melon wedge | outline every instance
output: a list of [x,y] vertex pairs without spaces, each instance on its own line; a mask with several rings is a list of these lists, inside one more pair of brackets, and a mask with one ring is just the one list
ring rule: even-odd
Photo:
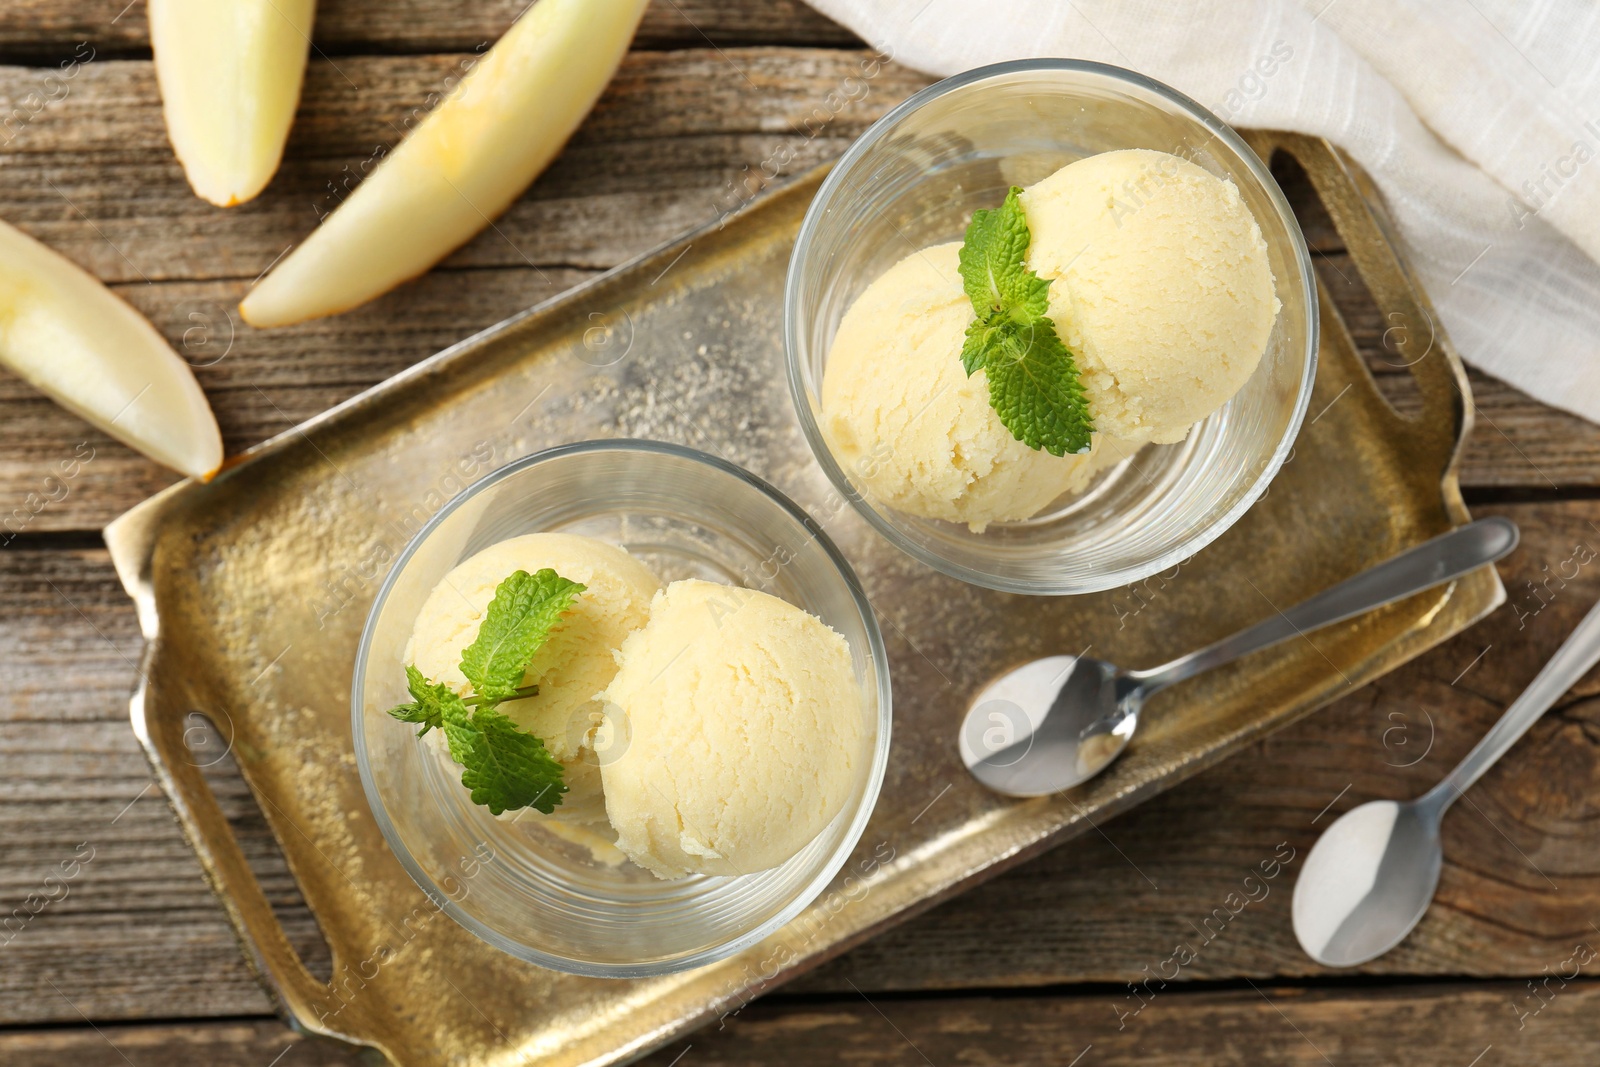
[[422,273],[491,224],[550,163],[593,106],[623,58],[648,0],[538,0],[479,61],[458,86],[320,225],[247,295],[240,308],[245,320],[258,328],[286,325],[355,308]]
[[222,444],[217,423],[189,365],[174,351],[151,323],[80,267],[11,226],[0,221],[0,364],[101,430],[160,463],[192,477],[207,480],[222,462]]
[[169,139],[196,195],[225,208],[252,199],[265,187],[277,170],[298,102],[307,61],[316,0],[148,0],[149,27]]

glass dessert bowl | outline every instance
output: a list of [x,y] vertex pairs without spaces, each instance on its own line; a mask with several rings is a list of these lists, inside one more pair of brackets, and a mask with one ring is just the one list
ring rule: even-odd
[[[352,690],[353,739],[364,790],[386,840],[406,870],[444,911],[484,941],[519,958],[566,972],[605,977],[642,977],[711,963],[758,941],[795,916],[823,890],[854,849],[873,807],[886,768],[891,718],[887,660],[873,614],[848,565],[813,521],[769,485],[722,460],[676,446],[644,441],[601,441],[554,448],[512,463],[471,486],[443,508],[402,552],[376,598],[359,649]],[[730,586],[729,612],[748,599],[820,621],[833,631],[846,683],[859,693],[858,758],[836,814],[791,856],[765,869],[713,874],[654,873],[627,860],[604,832],[520,808],[497,816],[470,795],[438,732],[419,738],[415,723],[395,720],[389,710],[407,702],[407,662],[427,663],[417,647],[425,608],[447,575],[514,542],[553,534],[570,546],[584,538],[622,549],[677,594],[675,604]],[[643,726],[629,727],[615,704],[607,703],[600,771],[622,766],[648,742]],[[637,660],[635,690],[670,670],[628,651]],[[583,792],[577,761],[551,738],[551,753],[575,760],[568,768],[569,799]],[[685,607],[660,625],[681,633]]]
[[[1315,284],[1304,237],[1268,170],[1237,134],[1199,105],[1166,87],[1120,68],[1066,60],[1029,60],[979,68],[924,89],[879,120],[848,150],[821,186],[802,224],[786,280],[784,336],[790,385],[800,421],[817,460],[837,488],[891,543],[937,569],[974,584],[1023,594],[1075,594],[1122,586],[1171,568],[1220,536],[1259,498],[1288,455],[1310,399],[1318,341]],[[1151,275],[1184,276],[1168,252],[1154,250],[1173,229],[1192,221],[1202,246],[1226,228],[1171,212],[1161,199],[1193,186],[1243,222],[1256,256],[1253,362],[1219,393],[1227,401],[1125,442],[1108,442],[1125,410],[1095,412],[1095,455],[1062,477],[1064,460],[1028,452],[1009,439],[991,467],[1009,481],[997,487],[974,475],[971,495],[1014,507],[1000,519],[937,505],[914,507],[920,474],[932,465],[947,482],[952,466],[926,448],[954,451],[957,475],[994,442],[974,437],[971,404],[949,417],[952,394],[972,388],[961,364],[962,323],[973,319],[956,274],[956,249],[975,211],[998,210],[1012,187],[1026,187],[1021,201],[1096,202],[1062,177],[1091,163],[1102,194],[1101,248],[1064,249],[1059,209],[1029,208],[1030,261],[1055,256],[1060,274],[1051,283],[1051,315],[1081,252],[1109,261],[1105,244],[1123,241],[1119,267],[1096,283],[1115,299],[1122,278],[1131,290]],[[929,366],[886,352],[914,330],[929,338],[905,344],[948,354],[951,366],[933,368],[948,380],[916,391],[898,384]],[[1141,367],[1092,367],[1078,351],[1079,368],[1147,407],[1134,421],[1157,409],[1155,390],[1136,386]],[[1209,392],[1208,369],[1172,363],[1147,380],[1167,379],[1169,407],[1191,399],[1172,383],[1187,379],[1189,393]],[[891,429],[863,440],[838,416],[842,396]],[[913,490],[894,501],[883,490],[885,468]],[[839,357],[853,360],[844,389],[828,373]],[[1079,341],[1077,323],[1054,323],[1070,349]],[[943,278],[946,288],[929,300],[928,278]],[[1172,307],[1171,319],[1182,333],[1185,308]],[[1081,289],[1066,298],[1087,309]],[[1119,155],[1129,180],[1109,165]]]

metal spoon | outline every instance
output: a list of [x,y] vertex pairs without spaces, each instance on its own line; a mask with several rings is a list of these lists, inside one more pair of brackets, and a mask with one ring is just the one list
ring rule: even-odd
[[1081,784],[1100,772],[1118,756],[1134,733],[1144,701],[1161,689],[1298,635],[1356,616],[1472,571],[1509,553],[1518,542],[1517,526],[1503,517],[1476,521],[1421,544],[1234,635],[1157,668],[1128,672],[1110,663],[1084,656],[1054,656],[1037,660],[1003,674],[978,694],[969,708],[959,738],[960,755],[969,771],[983,784],[1002,794],[1025,797],[1046,795]]
[[1297,880],[1292,899],[1292,925],[1303,950],[1317,962],[1334,967],[1354,966],[1380,956],[1405,938],[1424,915],[1434,895],[1441,871],[1440,823],[1451,804],[1518,741],[1528,728],[1600,659],[1600,605],[1594,607],[1529,686],[1447,778],[1419,798],[1408,802],[1374,801],[1357,806],[1334,822],[1313,847]]

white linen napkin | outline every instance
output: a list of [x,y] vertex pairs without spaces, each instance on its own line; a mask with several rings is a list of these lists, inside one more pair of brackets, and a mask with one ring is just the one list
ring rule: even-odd
[[1357,158],[1381,188],[1446,329],[1467,361],[1549,404],[1600,422],[1600,93],[1600,5],[1587,0],[1157,0],[811,0],[811,4],[909,67],[942,76],[996,61],[1030,57],[1078,57],[1135,69],[1187,93],[1235,126],[1291,130],[1326,137]]

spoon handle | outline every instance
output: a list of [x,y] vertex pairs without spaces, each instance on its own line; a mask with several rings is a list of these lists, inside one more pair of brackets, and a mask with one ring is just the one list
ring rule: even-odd
[[1516,545],[1520,534],[1514,522],[1495,517],[1476,521],[1428,541],[1333,586],[1287,610],[1277,611],[1262,622],[1164,665],[1144,671],[1128,671],[1127,676],[1140,684],[1146,695],[1243,656],[1319,628],[1343,621],[1465,574],[1507,555]]
[[1596,604],[1531,683],[1457,767],[1418,802],[1423,805],[1436,806],[1440,814],[1511,748],[1539,717],[1600,660],[1600,604]]

